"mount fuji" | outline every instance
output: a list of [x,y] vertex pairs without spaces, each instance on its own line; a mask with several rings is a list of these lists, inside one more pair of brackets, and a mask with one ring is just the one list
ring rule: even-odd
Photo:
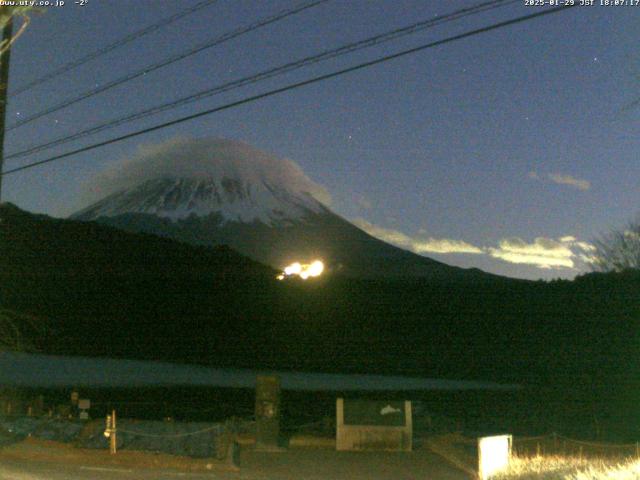
[[371,236],[327,208],[329,195],[322,187],[308,178],[294,162],[274,156],[237,141],[204,139],[194,140],[181,139],[159,146],[142,149],[137,157],[112,171],[96,178],[92,193],[100,198],[70,217],[81,221],[95,221],[129,231],[150,233],[198,245],[212,245],[225,244],[253,259],[279,269],[295,261],[323,260],[329,271],[355,277],[425,277],[451,280],[489,278],[494,277],[475,269],[467,270],[453,267],[390,245]]

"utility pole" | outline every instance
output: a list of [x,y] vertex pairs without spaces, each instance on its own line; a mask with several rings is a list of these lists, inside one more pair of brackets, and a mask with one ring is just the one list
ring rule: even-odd
[[[0,203],[2,200],[2,183],[3,177],[1,174],[3,170],[4,156],[4,142],[5,130],[6,112],[10,55],[11,49],[7,48],[0,56]],[[13,21],[10,17],[2,29],[2,45],[7,45],[12,39]],[[10,7],[1,7],[6,9]]]

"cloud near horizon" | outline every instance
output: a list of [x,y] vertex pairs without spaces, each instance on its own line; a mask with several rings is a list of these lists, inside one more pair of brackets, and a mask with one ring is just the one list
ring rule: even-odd
[[[571,187],[583,191],[588,191],[591,187],[591,182],[585,179],[581,179],[571,175],[556,173],[550,173],[545,177],[554,183]],[[545,180],[535,171],[529,171],[527,177],[532,180],[539,181]]]
[[576,269],[576,263],[589,264],[593,263],[593,253],[596,247],[586,242],[577,240],[574,236],[564,236],[557,240],[544,237],[538,237],[531,243],[527,243],[520,238],[516,237],[501,240],[497,248],[490,248],[486,250],[493,257],[510,263],[531,265],[543,269]]
[[575,269],[577,264],[587,264],[592,263],[592,254],[596,247],[586,242],[579,241],[573,236],[564,236],[557,240],[544,237],[537,237],[531,244],[517,237],[507,238],[500,241],[497,247],[478,247],[462,240],[426,238],[408,235],[396,229],[385,228],[371,223],[361,218],[352,221],[355,225],[371,235],[379,239],[418,254],[428,253],[445,254],[457,253],[476,254],[485,254],[502,261],[515,264],[523,264],[542,269]]
[[533,243],[527,243],[523,240],[516,237],[501,240],[498,245],[498,248],[489,248],[488,252],[492,257],[500,259],[510,263],[532,265],[542,269],[559,268],[574,268],[575,265],[573,259],[574,253],[565,243],[548,238],[540,237],[536,238]]
[[561,174],[553,173],[548,175],[549,179],[555,183],[562,185],[566,185],[577,189],[583,191],[589,190],[591,187],[591,182],[587,180],[574,177],[570,175]]
[[381,240],[409,250],[415,253],[436,253],[445,254],[454,253],[483,254],[483,250],[462,240],[446,239],[437,239],[432,237],[424,238],[410,236],[398,230],[381,227],[373,224],[361,218],[352,221],[355,225],[371,235]]

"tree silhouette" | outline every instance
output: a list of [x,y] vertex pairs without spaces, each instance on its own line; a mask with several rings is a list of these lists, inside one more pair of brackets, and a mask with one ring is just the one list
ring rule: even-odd
[[629,223],[625,228],[613,230],[594,241],[595,249],[593,263],[594,269],[598,271],[621,271],[633,269],[640,269],[640,215],[637,219]]

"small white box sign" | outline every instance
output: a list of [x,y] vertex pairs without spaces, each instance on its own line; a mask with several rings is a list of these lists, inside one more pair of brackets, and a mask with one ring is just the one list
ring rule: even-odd
[[491,479],[490,478],[508,467],[511,455],[512,435],[501,435],[499,436],[494,436],[478,438],[479,476],[481,480]]

